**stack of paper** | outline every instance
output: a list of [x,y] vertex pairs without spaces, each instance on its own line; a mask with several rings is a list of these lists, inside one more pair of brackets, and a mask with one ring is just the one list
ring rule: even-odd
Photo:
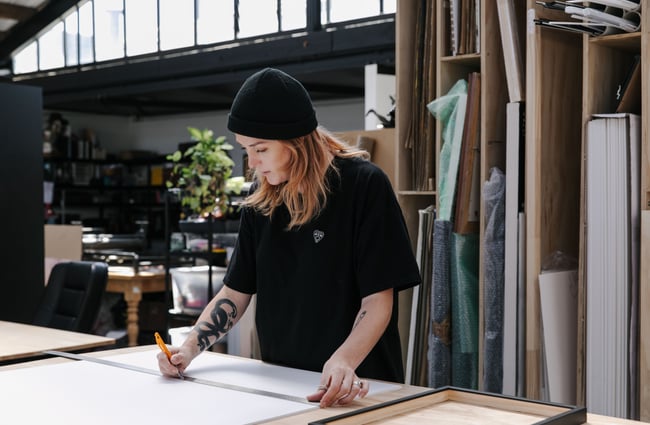
[[587,233],[586,295],[586,405],[590,412],[627,418],[630,394],[635,384],[630,377],[629,372],[636,348],[631,346],[630,335],[630,323],[635,314],[631,307],[636,304],[634,298],[638,287],[640,151],[640,116],[628,114],[594,115],[587,127],[586,150],[586,211]]
[[419,221],[416,254],[416,260],[419,267],[422,280],[422,284],[413,288],[411,315],[405,373],[406,383],[427,386],[426,373],[427,339],[429,332],[429,320],[430,316],[429,301],[431,294],[432,266],[432,249],[433,229],[435,217],[435,209],[432,205],[418,211]]
[[536,3],[550,9],[561,10],[577,21],[553,21],[546,19],[536,19],[535,23],[541,25],[569,31],[574,31],[594,35],[609,34],[621,32],[636,32],[640,30],[641,21],[640,6],[640,0],[568,0],[566,1],[537,1]]

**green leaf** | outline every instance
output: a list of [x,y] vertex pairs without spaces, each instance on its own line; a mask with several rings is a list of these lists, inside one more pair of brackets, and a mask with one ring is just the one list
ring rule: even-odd
[[188,130],[190,134],[193,139],[198,141],[202,140],[202,135],[200,131],[196,128],[192,127],[188,127]]
[[168,159],[174,162],[179,162],[182,157],[182,153],[179,151],[177,151],[172,154],[167,156],[167,160]]

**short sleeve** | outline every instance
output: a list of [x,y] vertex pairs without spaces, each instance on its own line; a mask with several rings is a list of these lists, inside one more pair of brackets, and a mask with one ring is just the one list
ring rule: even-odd
[[362,297],[393,287],[400,290],[420,284],[420,273],[414,257],[408,232],[402,211],[387,176],[379,169],[373,166],[367,176],[361,176],[357,181],[356,197],[358,201],[356,234],[354,238],[355,266]]
[[224,280],[224,284],[229,287],[238,291],[249,294],[254,294],[256,291],[256,269],[255,258],[256,258],[253,234],[254,230],[254,213],[251,207],[244,207],[241,214],[239,233],[231,259]]

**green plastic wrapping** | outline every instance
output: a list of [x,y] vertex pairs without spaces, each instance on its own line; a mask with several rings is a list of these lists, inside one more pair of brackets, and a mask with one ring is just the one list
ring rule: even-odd
[[479,234],[469,234],[463,235],[451,233],[451,248],[454,252],[450,254],[451,288],[451,334],[452,338],[451,357],[451,385],[463,388],[478,389],[478,296]]
[[439,173],[438,190],[439,202],[438,219],[443,220],[451,220],[453,210],[457,178],[462,141],[462,137],[467,99],[467,81],[462,79],[457,81],[447,94],[436,99],[427,105],[429,112],[436,118],[441,121],[443,126],[442,131],[443,146],[439,155]]

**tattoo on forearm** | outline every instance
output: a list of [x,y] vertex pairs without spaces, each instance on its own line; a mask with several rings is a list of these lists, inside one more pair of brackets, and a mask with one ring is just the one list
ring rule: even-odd
[[200,350],[203,351],[207,349],[211,344],[209,338],[213,336],[216,337],[215,341],[216,341],[228,332],[233,326],[233,321],[237,316],[237,307],[230,299],[220,299],[216,304],[210,315],[212,322],[204,321],[199,322],[195,327],[198,335],[198,345]]
[[366,311],[365,310],[360,312],[354,324],[352,329],[356,328],[357,326],[364,317],[366,315]]

